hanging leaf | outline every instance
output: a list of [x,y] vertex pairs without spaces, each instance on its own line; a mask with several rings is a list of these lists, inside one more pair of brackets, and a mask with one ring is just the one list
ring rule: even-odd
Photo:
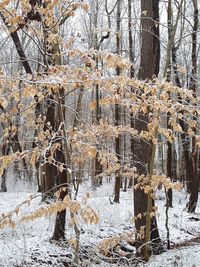
[[90,101],[89,107],[91,111],[95,110],[97,106],[97,102],[95,100],[91,102]]

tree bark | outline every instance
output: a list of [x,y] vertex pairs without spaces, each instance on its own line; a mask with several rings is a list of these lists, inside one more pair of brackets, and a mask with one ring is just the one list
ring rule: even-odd
[[[118,0],[117,3],[117,24],[116,43],[116,50],[117,54],[120,54],[120,39],[121,12],[121,0]],[[115,179],[114,196],[114,201],[115,203],[119,203],[120,199],[121,178],[120,171],[120,170],[119,169],[116,173]],[[121,137],[119,134],[115,139],[115,150],[118,160],[118,164],[121,164],[121,154],[120,147]],[[120,124],[120,106],[117,102],[115,105],[115,126],[119,126]],[[117,66],[116,71],[117,76],[119,76],[121,71],[119,67],[118,68]],[[116,94],[120,94],[119,90],[118,88]]]
[[[167,177],[172,178],[172,143],[168,141],[167,142]],[[170,44],[172,37],[173,32],[172,31],[172,11],[171,0],[169,0],[168,3],[168,8],[167,12],[168,18],[168,46]],[[171,188],[166,191],[166,204],[167,208],[172,207],[172,190]],[[171,78],[171,51],[168,51],[169,54],[168,63],[169,64],[167,74],[167,81],[170,82]],[[169,124],[169,118],[170,114],[167,114],[167,128],[169,129],[171,128]]]
[[[0,192],[7,192],[6,179],[7,176],[6,175],[7,169],[4,169],[3,172],[1,179],[1,185]],[[5,156],[9,154],[10,144],[4,143],[2,147],[2,155]]]
[[[139,79],[144,80],[148,80],[152,79],[154,75],[157,76],[159,71],[160,53],[159,28],[159,24],[156,24],[156,21],[159,22],[159,0],[152,1],[146,0],[141,0],[141,12],[142,10],[141,27],[142,31],[141,36],[142,39],[140,67],[138,75]],[[138,218],[135,223],[136,231],[136,242],[137,256],[144,258],[145,247],[144,244],[145,240],[138,235],[138,234],[143,228],[145,233],[146,218],[145,214],[147,210],[147,196],[142,189],[138,188],[134,190],[134,214],[136,217],[139,213],[142,215],[141,219]],[[141,139],[134,143],[134,150],[133,157],[137,171],[138,175],[147,175],[152,151],[152,143],[147,143]],[[148,114],[139,113],[137,118],[135,118],[135,127],[139,133],[147,130],[148,122],[149,121]],[[157,252],[159,252],[160,240],[159,234],[157,226],[156,217],[151,220],[151,239],[155,244]],[[138,182],[135,178],[134,185],[138,184]],[[152,201],[152,207],[154,204],[152,199]]]
[[[198,196],[198,186],[199,182],[198,177],[198,170],[197,172],[198,166],[197,162],[198,156],[198,149],[196,144],[196,140],[195,135],[192,139],[192,148],[191,159],[192,171],[191,175],[190,188],[191,192],[188,205],[188,212],[192,213],[195,212],[196,206],[197,206]],[[193,92],[194,96],[196,96],[196,92],[197,72],[197,34],[199,21],[198,14],[199,13],[197,0],[193,0],[193,5],[194,11],[193,16],[194,22],[192,36],[192,75],[190,83],[190,89],[194,91]],[[196,120],[195,116],[194,116],[193,120]],[[196,129],[195,127],[194,131],[196,134]]]

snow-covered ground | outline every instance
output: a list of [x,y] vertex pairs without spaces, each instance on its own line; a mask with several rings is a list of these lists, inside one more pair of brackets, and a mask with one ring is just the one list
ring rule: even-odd
[[[54,227],[55,216],[51,216],[37,219],[33,221],[19,224],[15,229],[8,228],[0,229],[0,266],[10,267],[35,266],[69,266],[73,254],[71,249],[66,241],[61,244],[57,244],[50,242]],[[104,184],[95,191],[92,191],[89,183],[85,183],[80,189],[79,196],[80,201],[85,193],[89,191],[91,195],[89,203],[98,213],[100,220],[98,225],[87,225],[83,223],[80,225],[81,231],[81,249],[85,248],[86,256],[81,266],[99,266],[103,267],[110,266],[125,266],[124,260],[114,264],[103,261],[104,257],[97,249],[107,238],[111,239],[123,234],[131,236],[134,230],[133,223],[133,194],[131,188],[126,192],[121,192],[120,204],[112,204],[113,194],[113,184],[105,181]],[[200,266],[200,245],[195,238],[200,237],[200,224],[198,220],[200,217],[200,204],[195,214],[189,214],[184,210],[186,204],[185,193],[183,190],[179,192],[174,192],[173,201],[173,207],[169,211],[169,219],[170,239],[173,249],[157,256],[152,256],[149,263],[145,266],[191,266]],[[33,186],[31,189],[23,188],[23,184],[11,186],[9,183],[9,189],[7,193],[0,193],[0,213],[5,213],[11,210],[28,198],[30,194],[33,194]],[[161,199],[156,201],[158,208],[158,221],[161,238],[165,242],[166,236],[165,221],[166,217],[165,213],[166,207],[165,208],[164,192],[160,191],[158,194]],[[19,216],[26,214],[41,207],[45,203],[41,203],[41,198],[38,197],[31,201],[30,205],[24,205],[20,210]],[[70,228],[66,228],[66,240],[73,238],[75,232]],[[183,244],[178,249],[175,244]],[[184,245],[184,244],[185,240],[189,241]],[[94,251],[98,252],[93,256]],[[140,266],[144,266],[142,262]]]

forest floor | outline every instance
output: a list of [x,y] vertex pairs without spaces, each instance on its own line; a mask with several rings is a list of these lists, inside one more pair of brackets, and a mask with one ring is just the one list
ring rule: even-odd
[[[131,244],[134,229],[133,224],[133,199],[132,188],[125,192],[121,192],[120,200],[120,204],[112,204],[113,194],[113,184],[105,181],[103,185],[92,192],[90,184],[85,182],[80,191],[78,197],[80,199],[84,196],[86,192],[90,192],[91,196],[89,203],[97,212],[100,218],[98,225],[87,225],[83,223],[80,224],[81,234],[80,242],[81,246],[81,257],[82,263],[78,266],[98,266],[102,267],[113,266],[149,266],[153,267],[162,266],[184,266],[189,267],[200,266],[200,204],[198,206],[195,214],[188,214],[185,208],[187,201],[185,191],[173,192],[173,208],[169,208],[169,218],[170,240],[173,249],[156,256],[152,256],[150,260],[146,265],[137,261],[134,256],[134,248]],[[57,244],[50,241],[54,227],[55,216],[50,216],[41,218],[28,222],[19,224],[15,229],[9,228],[0,229],[0,266],[5,267],[40,266],[44,267],[51,266],[59,267],[72,266],[73,251],[67,241],[74,238],[74,233],[72,228],[67,225],[66,234],[66,241],[61,244]],[[34,187],[24,188],[22,180],[16,184],[10,182],[6,193],[0,193],[0,213],[6,213],[12,210],[19,204],[29,197],[30,194],[34,194]],[[166,243],[166,232],[165,223],[166,222],[164,193],[162,190],[157,193],[156,205],[158,206],[158,222],[161,238]],[[19,216],[27,214],[36,210],[45,204],[41,202],[41,197],[37,197],[31,201],[30,205],[25,205],[20,209]],[[109,244],[113,244],[113,248],[107,253],[102,253],[102,244]],[[116,240],[120,240],[120,245],[116,247]],[[113,254],[111,258],[111,250]],[[127,260],[125,256],[129,256]]]

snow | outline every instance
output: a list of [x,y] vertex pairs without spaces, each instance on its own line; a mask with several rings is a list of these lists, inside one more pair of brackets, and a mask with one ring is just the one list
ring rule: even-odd
[[[73,251],[66,241],[61,244],[57,244],[50,241],[54,227],[55,216],[40,218],[31,222],[19,224],[15,229],[8,228],[0,229],[0,266],[14,267],[15,266],[61,266],[69,266],[73,256]],[[89,191],[92,195],[88,202],[99,214],[100,220],[98,225],[86,225],[83,221],[80,225],[81,231],[81,248],[85,248],[88,256],[80,266],[98,266],[102,267],[113,266],[126,266],[122,261],[114,264],[104,261],[105,256],[98,252],[97,247],[103,240],[124,234],[132,234],[134,230],[133,223],[133,194],[132,189],[128,189],[127,192],[121,192],[120,200],[120,204],[110,203],[113,198],[113,182],[104,181],[103,186],[99,187],[96,191],[92,190],[90,184],[85,182],[80,188],[78,199],[81,200],[85,193]],[[173,208],[169,208],[169,219],[170,239],[173,249],[165,252],[157,256],[152,256],[150,260],[147,264],[141,263],[140,266],[148,266],[152,267],[161,266],[199,266],[200,258],[200,245],[199,240],[194,238],[200,237],[200,209],[198,205],[196,214],[188,214],[185,208],[187,201],[184,189],[179,192],[174,192],[173,197]],[[30,192],[20,184],[20,186],[16,185],[14,186],[9,185],[9,191],[5,193],[0,193],[0,213],[5,213],[13,209],[25,200],[29,198],[30,194],[38,196],[32,200],[30,205],[25,204],[20,210],[19,217],[35,210],[46,204],[42,203],[40,195],[33,192],[33,186],[30,187]],[[158,222],[161,237],[164,243],[166,239],[165,218],[166,220],[164,193],[163,191],[159,191],[156,203],[158,207]],[[67,226],[66,233],[67,240],[74,236],[74,231]],[[182,244],[181,246],[176,248],[176,244]]]
[[161,267],[165,266],[182,267],[198,267],[200,264],[200,245],[193,245],[188,247],[179,249],[171,250],[161,255],[155,256],[152,257],[146,266],[151,267]]

